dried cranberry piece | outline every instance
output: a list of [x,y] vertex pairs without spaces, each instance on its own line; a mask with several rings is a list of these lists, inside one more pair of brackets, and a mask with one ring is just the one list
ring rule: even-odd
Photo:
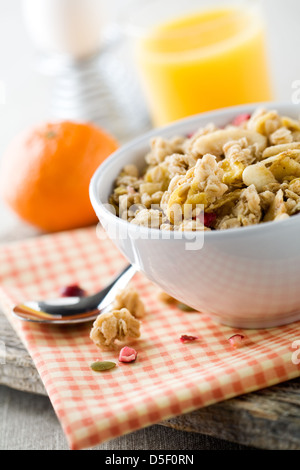
[[136,360],[137,356],[137,352],[135,349],[125,346],[127,347],[122,348],[119,355],[119,362],[128,363],[134,362]]
[[190,132],[192,133],[188,133],[186,137],[189,139],[190,139],[197,133],[195,132]]
[[190,342],[192,342],[198,339],[199,338],[195,336],[183,335],[180,337],[180,341],[183,343]]
[[204,213],[203,222],[206,228],[211,228],[215,222],[217,217],[215,213]]
[[201,214],[196,217],[204,226],[208,228],[212,228],[216,220],[217,216],[215,213],[210,213],[202,212]]
[[70,285],[62,288],[60,292],[60,295],[63,297],[83,297],[87,294],[86,293],[79,285],[75,284],[74,285]]
[[232,125],[235,126],[239,126],[250,119],[252,115],[244,113],[239,115],[232,121]]
[[244,342],[245,338],[243,335],[237,334],[229,338],[229,340],[228,340],[233,348],[238,348],[242,346]]

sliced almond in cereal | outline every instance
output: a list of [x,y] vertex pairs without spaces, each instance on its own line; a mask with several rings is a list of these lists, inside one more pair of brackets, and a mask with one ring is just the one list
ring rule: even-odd
[[265,149],[262,156],[262,160],[279,154],[287,151],[300,149],[300,142],[292,142],[294,143],[290,143],[272,146]]
[[196,152],[200,155],[204,155],[209,153],[216,156],[220,156],[224,154],[223,148],[225,144],[231,141],[238,140],[245,138],[247,139],[249,146],[256,144],[259,151],[263,152],[267,146],[267,138],[257,132],[240,128],[229,128],[231,129],[219,130],[207,135],[202,136],[194,143],[193,148],[193,152]]
[[288,129],[292,131],[300,131],[300,121],[284,116],[282,118],[282,125],[286,127]]
[[273,174],[264,164],[258,163],[258,164],[247,166],[243,172],[243,181],[245,185],[249,187],[253,184],[258,192],[261,192],[265,190],[266,186],[272,183],[276,183],[276,180]]

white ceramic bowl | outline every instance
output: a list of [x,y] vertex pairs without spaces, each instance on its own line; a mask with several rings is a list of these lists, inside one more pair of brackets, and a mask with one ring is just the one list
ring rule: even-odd
[[[141,168],[145,166],[144,156],[148,152],[150,139],[157,135],[168,138],[177,135],[185,135],[210,122],[220,126],[227,124],[240,113],[250,113],[259,105],[246,105],[207,113],[176,122],[162,129],[156,129],[133,141],[118,150],[101,165],[93,177],[90,188],[91,201],[101,223],[119,249],[134,266],[170,295],[198,310],[210,314],[218,321],[237,328],[263,328],[277,326],[300,320],[300,217],[296,216],[284,221],[264,223],[260,225],[223,231],[196,233],[183,232],[179,240],[173,231],[165,240],[166,232],[140,227],[122,220],[114,215],[107,206],[114,182],[119,173],[126,164],[135,163]],[[282,114],[299,117],[300,107],[290,104],[272,103],[262,105],[270,109],[276,109]]]

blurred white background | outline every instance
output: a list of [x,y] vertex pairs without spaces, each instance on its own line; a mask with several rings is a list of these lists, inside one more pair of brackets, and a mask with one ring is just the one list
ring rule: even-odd
[[[53,83],[51,78],[40,75],[36,68],[36,56],[34,48],[24,27],[21,6],[21,0],[0,0],[0,83],[4,83],[5,93],[5,103],[0,102],[0,158],[8,142],[22,129],[30,125],[49,118],[49,112],[52,87]],[[300,4],[299,0],[261,0],[267,28],[267,35],[271,67],[277,100],[291,100],[293,81],[300,80],[300,62],[298,58],[298,52],[300,48],[300,34],[299,30]],[[0,230],[2,225],[12,218],[4,208],[0,206]],[[124,4],[126,0],[105,0],[114,13],[120,4]],[[2,94],[0,85],[0,100]]]

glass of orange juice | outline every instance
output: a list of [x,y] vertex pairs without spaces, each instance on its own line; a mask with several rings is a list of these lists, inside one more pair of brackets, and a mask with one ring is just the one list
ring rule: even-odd
[[155,0],[143,2],[138,0],[127,24],[128,31],[135,37],[135,59],[153,124],[159,126],[190,115],[227,106],[271,100],[272,94],[265,43],[264,26],[258,0],[250,0],[228,1],[224,0]]

